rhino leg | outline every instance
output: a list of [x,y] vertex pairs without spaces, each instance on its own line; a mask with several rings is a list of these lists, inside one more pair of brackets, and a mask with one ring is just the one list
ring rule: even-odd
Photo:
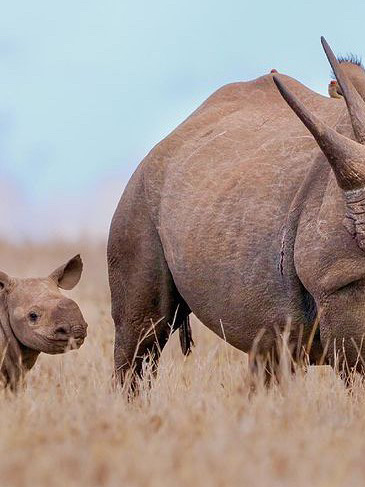
[[[190,310],[178,292],[165,259],[159,236],[142,199],[138,197],[134,204],[126,205],[122,200],[117,210],[112,223],[108,246],[108,265],[112,304],[112,314],[115,326],[115,345],[114,349],[115,377],[117,383],[123,384],[128,373],[132,374],[132,383],[137,375],[141,375],[143,360],[152,357],[155,366],[159,356],[171,333],[187,322]],[[130,211],[126,214],[125,205]]]

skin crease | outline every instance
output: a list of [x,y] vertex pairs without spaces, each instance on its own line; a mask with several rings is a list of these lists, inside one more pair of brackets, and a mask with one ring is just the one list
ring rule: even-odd
[[[139,373],[142,356],[153,350],[158,354],[166,342],[171,328],[176,329],[191,311],[211,330],[242,351],[250,352],[254,344],[259,354],[272,353],[278,333],[290,323],[292,348],[307,341],[318,313],[320,317],[320,333],[316,334],[309,358],[314,362],[318,361],[326,347],[328,361],[334,361],[334,344],[341,351],[344,338],[349,366],[355,365],[357,353],[350,340],[354,338],[359,347],[365,330],[365,254],[356,241],[353,221],[344,226],[346,211],[345,192],[339,186],[328,162],[315,140],[280,95],[270,74],[249,82],[234,83],[221,88],[209,98],[184,122],[149,153],[136,170],[122,196],[112,221],[108,246],[108,260],[113,316],[115,324],[115,368],[117,379],[121,382],[132,364]],[[286,87],[319,119],[348,138],[355,139],[345,100],[328,98],[318,95],[290,77],[279,75]],[[347,65],[342,68],[354,83],[359,93],[365,97],[365,73],[360,66]],[[154,332],[140,342],[152,322],[157,323]]]
[[59,288],[72,289],[78,282],[81,276],[82,268],[82,262],[80,256],[76,256],[65,264],[57,269],[47,278],[20,279],[11,277],[0,271],[0,353],[3,358],[0,374],[3,384],[16,388],[26,371],[33,367],[40,352],[52,354],[61,353],[73,348],[80,348],[86,336],[87,325],[76,303],[72,300],[62,295]]

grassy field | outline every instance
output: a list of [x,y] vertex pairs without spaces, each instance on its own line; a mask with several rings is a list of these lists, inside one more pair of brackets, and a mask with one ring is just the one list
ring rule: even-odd
[[78,301],[89,324],[89,336],[82,349],[59,356],[41,356],[28,377],[26,388],[15,396],[2,392],[0,400],[0,486],[73,487],[113,486],[134,487],[165,486],[172,487],[229,486],[272,487],[361,486],[365,486],[365,389],[360,380],[356,380],[350,393],[331,370],[325,367],[312,368],[305,374],[300,372],[293,376],[286,375],[282,383],[266,389],[258,381],[256,394],[251,395],[247,378],[247,357],[214,336],[196,321],[192,321],[196,346],[192,355],[184,361],[179,349],[177,337],[173,336],[163,354],[158,374],[150,389],[142,382],[140,396],[129,403],[124,394],[112,392],[111,386],[113,330],[110,314],[104,252],[102,247],[81,245],[50,244],[42,246],[27,245],[15,248],[4,244],[0,246],[1,269],[18,276],[44,275],[80,250],[84,259],[85,271],[81,284],[71,295]]

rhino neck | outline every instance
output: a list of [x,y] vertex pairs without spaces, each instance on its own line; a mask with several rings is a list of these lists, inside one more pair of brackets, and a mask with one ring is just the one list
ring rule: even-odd
[[15,389],[20,382],[25,371],[30,369],[34,364],[39,353],[29,349],[19,342],[14,333],[11,327],[6,297],[5,293],[0,299],[0,349],[2,358],[1,373],[6,386],[7,385]]
[[19,344],[11,328],[10,324],[6,297],[5,293],[0,299],[0,321],[1,351],[3,359],[1,369],[2,378],[7,386],[8,385],[14,389],[21,379],[22,373],[22,356]]
[[[297,228],[295,244],[294,258],[295,268],[300,280],[316,301],[318,308],[322,306],[329,295],[342,286],[349,282],[364,279],[365,274],[364,267],[365,254],[346,225],[346,216],[348,209],[344,191],[338,185],[332,171],[328,170],[326,178],[324,172],[318,180],[314,178],[307,196],[307,200],[302,210]],[[322,155],[323,161],[321,163],[322,167],[330,166]]]
[[[297,256],[298,250],[298,237],[301,233],[303,228],[303,221],[306,221],[308,217],[308,211],[312,212],[309,207],[313,204],[317,209],[320,204],[321,198],[325,190],[327,180],[330,169],[328,164],[324,164],[322,155],[319,155],[315,160],[298,190],[291,204],[286,223],[283,232],[281,252],[279,268],[286,291],[291,313],[290,318],[293,323],[299,323],[303,328],[303,344],[307,341],[312,332],[317,316],[317,307],[316,302],[313,296],[303,280],[301,270],[298,266]],[[309,354],[311,362],[315,362],[322,356],[322,348],[320,343],[319,334],[316,333],[312,348]],[[317,195],[315,199],[311,199],[313,194]]]
[[19,343],[19,347],[21,351],[22,361],[22,366],[24,371],[29,371],[35,364],[40,352],[30,348],[24,345],[20,342]]

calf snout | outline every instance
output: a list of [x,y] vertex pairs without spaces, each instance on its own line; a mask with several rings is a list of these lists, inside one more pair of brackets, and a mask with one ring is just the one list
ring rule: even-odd
[[83,340],[87,334],[87,324],[84,319],[79,308],[75,302],[67,298],[62,298],[53,311],[52,316],[52,320],[54,324],[54,328],[53,331],[56,339],[65,340],[70,339]]
[[63,323],[65,324],[56,325],[54,332],[56,336],[56,338],[61,339],[67,339],[70,337],[71,333],[71,326],[67,323]]
[[64,323],[56,326],[54,330],[54,339],[58,342],[63,342],[65,347],[69,347],[72,349],[79,348],[83,344],[87,334],[87,325],[84,321],[82,326],[79,325],[74,327],[67,323]]
[[79,339],[84,339],[87,335],[87,325],[85,321],[83,325],[84,326],[78,326],[71,328],[71,330],[70,334],[72,338]]

